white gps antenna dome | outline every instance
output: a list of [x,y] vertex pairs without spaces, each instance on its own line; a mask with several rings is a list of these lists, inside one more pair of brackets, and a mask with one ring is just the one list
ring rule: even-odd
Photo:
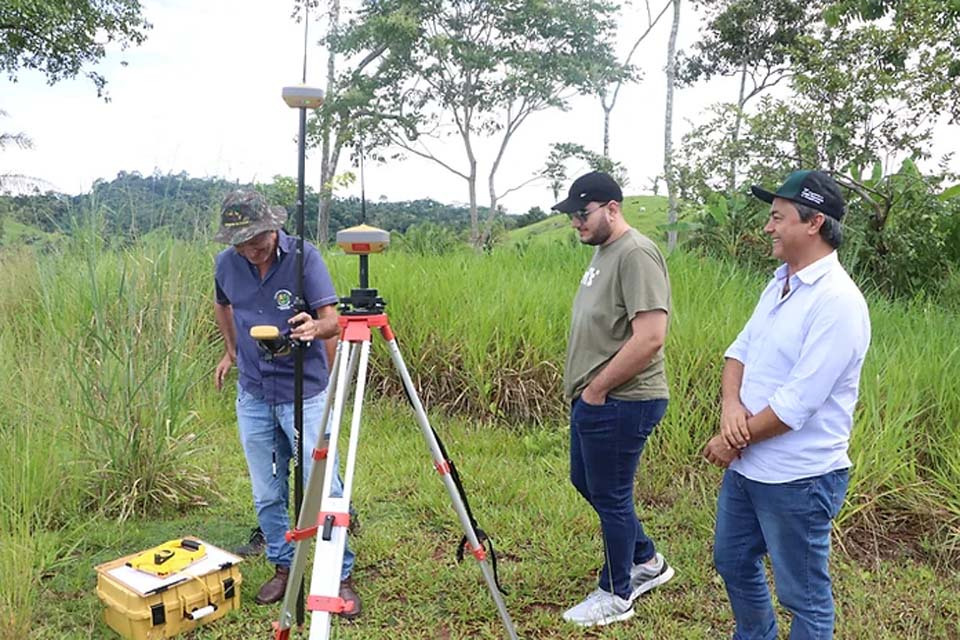
[[324,103],[324,92],[322,89],[301,84],[299,85],[283,87],[282,92],[282,98],[287,105],[292,108],[319,108]]

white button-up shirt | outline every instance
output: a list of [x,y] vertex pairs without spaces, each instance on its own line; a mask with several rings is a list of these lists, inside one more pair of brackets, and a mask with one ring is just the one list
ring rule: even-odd
[[782,264],[764,291],[751,317],[724,356],[743,362],[744,370],[740,393],[741,402],[754,415],[768,406],[790,428],[789,432],[748,446],[729,468],[752,480],[769,483],[782,483],[823,474],[852,465],[847,453],[861,370],[870,340],[871,327],[866,303],[859,289],[840,264],[835,251],[790,277],[788,294],[782,295],[788,268]]

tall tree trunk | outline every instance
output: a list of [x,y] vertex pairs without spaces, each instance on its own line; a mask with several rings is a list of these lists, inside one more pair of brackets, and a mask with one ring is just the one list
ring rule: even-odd
[[741,80],[734,125],[731,138],[732,144],[732,150],[728,170],[728,194],[734,194],[736,187],[739,154],[737,149],[743,116],[743,111],[746,100],[747,59],[745,57],[742,63],[741,74]]
[[610,159],[609,149],[610,131],[610,118],[612,110],[615,104],[614,100],[608,105],[606,101],[606,94],[604,93],[601,97],[601,105],[604,112],[603,146],[603,158]]
[[479,243],[481,235],[478,212],[477,195],[477,162],[470,152],[469,166],[470,164],[470,172],[467,180],[468,184],[469,198],[469,208],[471,227],[471,243],[475,248],[479,248]]
[[[330,211],[333,194],[333,187],[332,180],[335,175],[342,141],[342,136],[339,131],[335,141],[331,145],[330,119],[328,115],[322,119],[321,144],[321,182],[319,192],[319,197],[316,238],[318,245],[325,246],[329,240],[329,233]],[[328,51],[326,89],[326,94],[328,98],[334,94],[335,88],[335,53],[332,48]],[[328,35],[335,37],[339,28],[340,0],[331,0],[329,7],[328,18],[329,24]]]
[[[676,44],[679,25],[681,0],[673,0],[673,21],[668,46],[666,73],[667,77],[667,86],[665,116],[664,169],[668,192],[668,224],[676,225],[678,214],[677,189],[673,163],[672,131],[673,115],[673,97],[676,78]],[[674,227],[668,233],[668,253],[675,248],[677,240],[677,233]]]
[[[610,120],[612,111],[615,106],[621,88],[623,84],[623,79],[614,83],[612,96],[605,87],[601,92],[601,104],[604,114],[603,156],[609,160]],[[650,0],[645,0],[645,5],[647,17],[647,27],[634,43],[623,64],[629,65],[639,46],[651,32],[672,3],[668,0],[654,19],[650,6]]]
[[495,181],[496,165],[491,170],[488,176],[489,208],[488,213],[480,239],[479,245],[481,249],[485,246],[492,235],[493,228],[493,224],[497,211],[497,207],[499,198],[495,186]]

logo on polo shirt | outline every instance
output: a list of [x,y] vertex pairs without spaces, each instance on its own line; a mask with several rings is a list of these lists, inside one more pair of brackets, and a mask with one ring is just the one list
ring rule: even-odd
[[278,310],[288,310],[292,308],[294,298],[292,292],[286,289],[280,289],[275,293],[274,298]]

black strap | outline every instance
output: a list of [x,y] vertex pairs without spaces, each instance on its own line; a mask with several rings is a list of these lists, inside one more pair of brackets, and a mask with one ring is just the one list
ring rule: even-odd
[[[480,545],[488,547],[496,586],[502,594],[508,595],[509,591],[501,585],[498,574],[497,559],[492,538],[480,528],[474,517],[464,488],[455,464],[450,458],[438,434],[431,425],[431,430],[437,442],[444,460],[449,466],[451,476],[463,503],[471,525],[476,535]],[[469,540],[465,534],[459,542],[456,553],[457,561],[462,563]]]
[[[431,425],[431,431],[439,447],[443,460],[447,463],[452,478],[463,503],[471,525],[481,546],[488,546],[496,587],[502,594],[508,595],[509,591],[500,584],[498,573],[497,560],[492,538],[480,528],[474,517],[464,488],[455,464],[450,458],[440,437]],[[457,562],[462,562],[469,540],[465,534],[459,542],[456,553]],[[403,390],[409,404],[414,407],[413,401],[405,385],[401,384],[401,389]]]

